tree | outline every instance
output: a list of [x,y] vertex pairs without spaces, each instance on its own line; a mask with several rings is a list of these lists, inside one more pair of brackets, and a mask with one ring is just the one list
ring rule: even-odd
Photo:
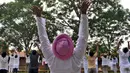
[[[43,14],[44,16],[47,20],[47,31],[50,41],[52,42],[55,37],[58,33],[59,32],[65,32],[71,35],[75,43],[77,39],[78,29],[80,21],[79,21],[81,13],[80,12],[80,7],[81,1],[79,0],[15,0],[15,2],[12,2],[4,5],[0,7],[0,23],[4,24],[3,25],[1,32],[2,33],[2,37],[5,37],[8,41],[12,42],[17,45],[21,45],[27,48],[29,48],[29,47],[34,36],[37,36],[37,32],[35,24],[35,19],[34,21],[30,8],[31,10],[31,6],[34,5],[43,6]],[[110,48],[112,47],[116,37],[120,37],[119,36],[128,34],[129,32],[127,27],[129,27],[128,22],[128,16],[130,15],[129,10],[125,9],[119,4],[119,0],[93,0],[92,5],[88,14],[89,18],[89,23],[90,31],[89,29],[91,39],[95,38],[93,37],[99,38],[103,41],[104,41],[107,46],[108,49],[112,49]],[[16,36],[12,38],[12,34]],[[27,30],[25,31],[22,30]],[[10,40],[13,39],[12,41]]]
[[[124,9],[119,3],[120,0],[93,0],[92,2],[92,6],[88,14],[89,18],[89,24],[90,30],[89,30],[91,39],[92,38],[95,37],[99,38],[107,44],[107,49],[112,49],[110,48],[114,46],[114,42],[115,38],[123,35],[127,35],[129,32],[127,27],[129,26],[128,22],[128,18],[130,14],[129,10],[128,9]],[[66,30],[67,28],[69,32],[71,30],[73,31],[72,36],[73,40],[76,41],[77,37],[78,29],[80,21],[79,22],[80,16],[80,7],[81,1],[79,0],[54,0],[50,2],[50,0],[49,1],[47,0],[43,0],[46,1],[47,7],[47,8],[51,8],[53,15],[58,15],[54,17],[58,18],[57,19],[57,22],[60,22],[57,25],[64,27],[63,33],[64,31],[68,31]]]
[[40,5],[38,1],[36,1],[30,0],[32,1],[26,0],[15,0],[15,2],[8,3],[3,5],[0,9],[0,14],[1,12],[0,17],[1,17],[0,19],[0,23],[2,23],[3,24],[0,31],[1,35],[8,43],[8,45],[13,44],[13,46],[17,46],[19,50],[20,49],[24,49],[22,48],[26,49],[27,53],[28,51],[28,49],[31,48],[32,44],[32,42],[30,41],[32,41],[34,36],[37,35],[37,31],[36,26],[34,19],[30,10],[31,6],[31,2],[33,4],[34,1],[34,4]]
[[[0,10],[0,22],[2,25],[2,27],[0,29],[0,34],[1,32],[0,36],[4,38],[8,43],[8,45],[13,44],[13,46],[15,46],[19,47],[17,48],[22,50],[23,48],[26,49],[26,52],[29,52],[29,50],[31,47],[35,39],[35,41],[39,41],[37,37],[38,37],[37,30],[37,29],[34,18],[32,13],[31,8],[34,5],[41,6],[42,4],[41,0],[15,0],[15,2],[11,2],[6,4],[1,5]],[[55,25],[55,20],[51,14],[51,12],[44,11],[44,13],[43,11],[44,17],[48,18],[50,20],[47,20],[47,27],[50,27],[48,28],[47,29],[49,36],[49,37],[51,41],[51,43],[54,38],[53,36],[54,36],[58,33],[54,31],[62,30],[61,29],[63,28],[58,28],[56,24]]]

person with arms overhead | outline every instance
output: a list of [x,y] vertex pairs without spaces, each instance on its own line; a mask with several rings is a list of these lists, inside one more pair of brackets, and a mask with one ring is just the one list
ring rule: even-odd
[[45,18],[41,18],[42,8],[35,6],[34,5],[32,9],[33,11],[36,16],[36,22],[37,24],[39,37],[41,45],[40,49],[42,50],[43,54],[45,57],[47,62],[50,69],[50,73],[81,73],[81,62],[85,53],[86,47],[87,47],[88,33],[88,22],[87,13],[86,13],[90,5],[90,2],[87,0],[85,0],[82,5],[81,8],[81,13],[80,22],[78,38],[77,43],[75,48],[74,50],[74,46],[71,38],[66,34],[62,34],[58,36],[57,36],[52,45],[52,46],[51,48],[51,44],[50,44],[46,30],[45,24],[46,22]]
[[128,48],[129,48],[129,40],[128,43],[128,47],[121,48],[123,49],[121,51],[120,47],[121,43],[122,40],[120,40],[117,46],[118,51],[117,51],[119,55],[119,63],[120,69],[120,73],[130,73],[130,64],[128,58],[130,54],[130,52]]

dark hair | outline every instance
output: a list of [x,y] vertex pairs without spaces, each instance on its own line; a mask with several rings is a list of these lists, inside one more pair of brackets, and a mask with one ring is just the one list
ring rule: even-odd
[[15,58],[19,57],[17,56],[19,55],[15,55]]
[[10,56],[15,56],[13,54]]
[[32,50],[32,55],[36,55],[37,51],[36,50]]
[[89,53],[89,57],[90,55],[92,57],[94,54],[93,50],[92,52],[91,50]]
[[113,57],[114,60],[117,58]]
[[104,58],[108,57],[106,56],[108,55],[104,55]]
[[7,52],[2,52],[1,56],[4,58],[4,56],[5,58],[7,54],[5,53]]
[[28,57],[29,57],[28,53],[27,56]]
[[126,46],[124,49],[123,47],[123,52],[126,53],[128,52],[128,48]]

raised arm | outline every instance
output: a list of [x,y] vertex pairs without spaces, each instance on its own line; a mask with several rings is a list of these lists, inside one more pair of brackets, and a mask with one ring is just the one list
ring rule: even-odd
[[98,42],[96,45],[96,53],[94,55],[96,58],[98,56],[99,44]]
[[85,50],[87,46],[88,34],[89,34],[88,25],[88,21],[87,14],[86,13],[90,5],[90,2],[87,0],[85,1],[84,1],[81,7],[81,16],[79,28],[78,38],[76,46],[74,50],[74,53],[76,56],[77,57],[81,59],[82,59],[83,55],[85,54]]
[[33,9],[33,12],[36,16],[36,20],[38,32],[39,37],[41,45],[40,48],[42,51],[46,59],[50,58],[52,55],[52,54],[49,38],[48,40],[48,35],[47,34],[45,25],[46,21],[45,19],[41,17],[42,10],[43,9],[36,6],[33,6],[32,11]]
[[117,44],[117,45],[116,49],[119,50],[119,48],[123,40],[121,39]]

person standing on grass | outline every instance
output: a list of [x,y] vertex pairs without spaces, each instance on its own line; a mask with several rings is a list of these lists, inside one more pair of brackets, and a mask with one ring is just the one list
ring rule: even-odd
[[9,56],[9,73],[13,73],[14,60],[14,53],[12,52]]
[[108,73],[108,69],[109,65],[108,67],[110,61],[109,58],[109,56],[107,56],[107,53],[105,53],[101,56],[102,60],[102,69],[103,73]]
[[120,73],[130,73],[130,64],[128,58],[130,54],[130,52],[128,48],[130,48],[129,45],[129,40],[128,43],[128,47],[124,47],[121,52],[121,49],[119,48],[121,44],[121,41],[123,40],[120,40],[117,46],[118,51],[117,51],[119,55],[119,63],[120,69]]
[[27,73],[29,73],[29,69],[30,59],[30,55],[28,53],[26,56],[26,67]]
[[117,73],[117,66],[118,60],[116,56],[113,56],[112,59],[112,70],[115,72],[113,73]]
[[2,52],[2,54],[0,56],[0,73],[7,73],[8,71],[8,60],[9,58],[6,52]]
[[62,34],[58,36],[57,36],[52,45],[52,48],[48,38],[48,36],[46,32],[46,28],[45,25],[46,21],[44,17],[43,19],[41,16],[42,12],[42,8],[35,6],[34,5],[32,9],[33,11],[36,16],[36,20],[38,31],[40,41],[41,45],[40,49],[42,50],[43,54],[44,55],[50,69],[50,73],[81,73],[81,61],[83,60],[83,56],[84,56],[87,45],[88,35],[88,22],[87,13],[86,13],[90,5],[90,1],[86,0],[84,0],[82,5],[81,8],[81,15],[79,30],[79,35],[78,33],[79,39],[78,37],[77,43],[75,48],[74,50],[74,46],[71,38],[66,34]]
[[30,60],[29,69],[29,73],[38,73],[39,64],[38,61],[38,56],[39,58],[37,51],[36,50],[32,50],[32,52],[30,56]]
[[98,56],[98,52],[99,44],[97,42],[96,48],[96,52],[94,54],[94,51],[90,50],[89,55],[87,59],[88,59],[88,73],[96,73],[96,62],[95,64],[96,60],[97,56]]
[[18,73],[20,61],[20,57],[18,53],[19,52],[15,52],[14,59],[14,64],[13,69],[13,73]]

